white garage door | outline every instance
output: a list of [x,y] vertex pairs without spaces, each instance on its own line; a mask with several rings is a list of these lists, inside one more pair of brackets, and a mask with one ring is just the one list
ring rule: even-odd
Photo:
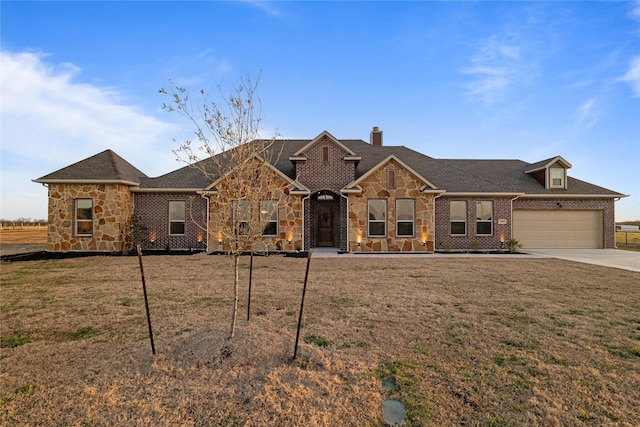
[[522,243],[523,248],[602,248],[602,210],[516,210],[513,213],[513,236]]

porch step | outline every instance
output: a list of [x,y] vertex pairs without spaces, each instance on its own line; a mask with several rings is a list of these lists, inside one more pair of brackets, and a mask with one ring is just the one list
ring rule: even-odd
[[316,257],[320,258],[327,257],[337,257],[339,254],[339,249],[334,247],[315,247],[317,248],[312,248],[312,257]]

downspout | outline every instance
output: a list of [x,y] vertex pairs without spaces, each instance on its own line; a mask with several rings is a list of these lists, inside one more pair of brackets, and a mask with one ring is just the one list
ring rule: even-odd
[[210,214],[209,210],[210,204],[210,200],[208,196],[207,197],[205,192],[201,192],[200,194],[203,199],[205,199],[206,203],[206,223],[205,227],[206,243],[205,241],[206,248],[206,252],[209,252],[209,246],[208,244],[209,240],[209,236]]
[[433,233],[434,251],[435,254],[437,247],[436,243],[437,239],[436,233],[437,227],[435,226],[436,222],[436,217],[435,219],[436,213],[436,199],[440,198],[444,193],[444,192],[440,193],[439,193],[434,196],[434,228]]
[[305,197],[302,198],[302,228],[301,233],[302,247],[302,251],[306,250],[305,249],[305,238],[306,232],[305,223],[305,200],[310,199],[311,195],[311,193]]
[[519,198],[520,196],[521,195],[516,195],[514,198],[510,199],[510,239],[512,239],[514,238],[513,233],[513,201]]
[[[614,229],[613,233],[614,233],[613,239],[614,243],[614,249],[618,249],[617,242],[617,236],[615,222],[615,203],[623,198],[621,197],[614,197],[613,209],[614,219]],[[605,236],[603,235],[603,249],[604,247],[604,240]],[[603,230],[603,234],[604,234],[604,223],[602,226]],[[603,214],[603,223],[604,221],[604,212]]]
[[347,233],[346,238],[347,236],[346,247],[346,252],[349,253],[349,233],[350,229],[349,224],[349,201],[348,197],[341,193],[340,194],[341,197],[345,198],[346,202],[346,210],[345,225]]

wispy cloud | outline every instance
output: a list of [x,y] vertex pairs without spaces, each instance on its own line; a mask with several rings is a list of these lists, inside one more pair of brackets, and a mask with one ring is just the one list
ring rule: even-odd
[[274,3],[269,1],[263,0],[239,0],[243,3],[259,9],[268,15],[274,17],[278,17],[282,15],[281,9],[277,8]]
[[633,2],[633,6],[630,12],[631,17],[635,20],[640,21],[640,0],[636,0]]
[[[30,180],[107,149],[112,149],[139,168],[150,175],[168,172],[176,166],[171,150],[172,137],[181,131],[178,126],[167,122],[126,103],[126,96],[113,88],[97,86],[80,81],[81,69],[70,63],[54,63],[49,56],[36,52],[16,52],[0,51],[2,70],[0,77],[0,89],[2,100],[0,112],[1,128],[2,184],[2,216],[8,218],[20,216],[44,216],[33,212],[12,212],[11,198],[30,194],[38,188]],[[148,156],[150,152],[154,153],[153,160]]]
[[575,115],[576,115],[576,125],[581,129],[589,129],[599,121],[601,113],[600,109],[597,106],[597,102],[595,98],[591,98],[577,108]]
[[627,72],[620,80],[625,82],[629,84],[631,88],[632,92],[632,96],[636,98],[640,98],[640,56],[635,56],[631,61],[630,66]]
[[512,40],[503,41],[494,35],[483,43],[470,58],[471,65],[461,70],[462,74],[472,75],[473,79],[467,86],[467,94],[474,99],[478,99],[487,104],[492,104],[502,98],[508,89],[524,77],[524,69],[520,46]]

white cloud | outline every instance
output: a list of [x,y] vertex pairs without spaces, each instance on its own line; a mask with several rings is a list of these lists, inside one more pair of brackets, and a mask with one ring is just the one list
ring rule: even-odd
[[492,104],[502,98],[508,89],[523,79],[525,70],[521,54],[521,47],[513,41],[501,41],[495,36],[491,36],[470,58],[471,65],[461,70],[463,74],[471,75],[475,79],[467,85],[467,93],[471,98],[478,99],[487,104]]
[[631,61],[630,67],[626,74],[620,80],[627,82],[631,87],[632,92],[632,96],[636,98],[640,98],[640,56],[635,56]]
[[[81,70],[75,65],[66,63],[56,64],[51,61],[51,57],[37,52],[13,52],[1,51],[0,58],[2,69],[0,80],[0,91],[2,95],[0,118],[2,125],[0,133],[2,162],[1,215],[8,220],[18,216],[33,217],[46,217],[46,197],[43,201],[44,213],[38,199],[38,209],[28,202],[35,191],[40,198],[43,190],[29,181],[107,149],[112,149],[148,175],[163,174],[179,167],[171,151],[173,147],[172,137],[186,133],[176,125],[169,123],[126,103],[125,95],[112,88],[92,85],[80,81]],[[22,193],[23,197],[13,197]]]
[[635,20],[640,21],[640,0],[636,0],[634,3],[630,13],[631,17]]
[[577,126],[582,129],[589,129],[599,121],[600,117],[600,111],[597,107],[596,100],[595,98],[591,98],[583,104],[576,110]]

